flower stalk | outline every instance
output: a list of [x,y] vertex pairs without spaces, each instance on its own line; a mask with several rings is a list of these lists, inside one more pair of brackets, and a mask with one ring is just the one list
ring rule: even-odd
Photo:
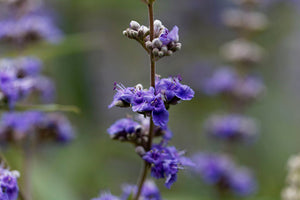
[[[138,184],[138,190],[134,199],[137,200],[139,199],[141,192],[147,176],[149,168],[149,162],[148,164],[145,160],[144,162],[144,166]],[[149,0],[148,5],[149,24],[150,34],[150,41],[152,42],[154,38],[154,22],[153,3],[155,1]],[[155,90],[155,65],[156,63],[154,54],[151,50],[150,55],[150,86],[154,88]],[[147,151],[151,150],[153,137],[153,132],[154,128],[153,117],[151,116],[149,120],[149,126]]]

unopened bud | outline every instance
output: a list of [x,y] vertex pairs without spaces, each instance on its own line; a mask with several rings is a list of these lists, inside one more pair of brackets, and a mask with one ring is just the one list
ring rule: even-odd
[[124,37],[125,36],[128,37],[128,33],[125,29],[123,32]]
[[169,50],[166,55],[169,56],[170,56],[174,53],[170,50]]
[[135,148],[135,152],[139,155],[141,156],[145,155],[146,151],[145,150],[142,146],[138,146]]
[[150,41],[148,41],[145,43],[146,47],[146,48],[151,49],[152,49],[152,42]]
[[152,51],[155,56],[158,56],[159,52],[159,49],[158,48],[154,48]]
[[140,24],[139,23],[135,21],[131,21],[130,24],[130,28],[132,28],[134,30],[138,31],[139,27],[140,29]]
[[164,56],[164,52],[163,51],[159,51],[158,54],[159,57],[163,57]]
[[139,31],[142,31],[144,35],[148,34],[149,30],[150,32],[149,28],[143,25],[139,28]]
[[181,50],[182,44],[180,43],[176,43],[176,48],[175,46],[176,51],[177,51]]
[[162,45],[162,43],[159,38],[155,38],[152,42],[153,42],[154,47],[160,48]]
[[162,46],[161,50],[165,55],[168,51],[168,50],[167,46]]

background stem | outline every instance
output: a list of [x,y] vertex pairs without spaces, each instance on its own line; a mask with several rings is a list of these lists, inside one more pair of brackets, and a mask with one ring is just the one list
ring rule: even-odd
[[27,146],[27,144],[23,149],[24,153],[23,160],[23,189],[24,200],[32,200],[32,169],[33,153],[33,149],[31,146]]

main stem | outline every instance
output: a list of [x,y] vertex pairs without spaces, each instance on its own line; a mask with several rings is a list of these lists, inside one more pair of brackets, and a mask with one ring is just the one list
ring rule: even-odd
[[[138,200],[141,194],[142,189],[148,173],[148,169],[150,168],[149,164],[145,161],[144,162],[144,167],[141,174],[138,184],[138,190],[134,200]],[[154,38],[154,26],[153,7],[153,0],[149,0],[148,3],[149,24],[150,30],[150,40],[152,41]],[[154,88],[155,90],[155,59],[154,55],[151,50],[150,55],[150,86]],[[152,117],[152,114],[149,120],[150,120],[149,127],[149,131],[148,144],[146,148],[147,151],[151,150],[153,137],[153,133],[154,125]]]

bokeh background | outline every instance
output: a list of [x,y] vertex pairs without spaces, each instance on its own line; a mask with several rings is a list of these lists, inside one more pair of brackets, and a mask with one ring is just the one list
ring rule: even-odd
[[[128,109],[107,108],[114,94],[113,87],[114,81],[121,82],[126,86],[131,86],[141,82],[146,87],[149,83],[149,66],[148,58],[140,46],[122,35],[131,20],[135,20],[143,24],[148,24],[146,6],[138,0],[53,0],[46,3],[49,10],[55,17],[59,27],[64,31],[65,37],[61,44],[55,45],[39,44],[28,49],[25,54],[41,56],[46,66],[45,71],[56,80],[58,103],[78,106],[82,110],[79,115],[69,114],[77,132],[77,137],[71,144],[64,146],[47,146],[39,150],[36,156],[34,166],[34,195],[36,200],[85,200],[97,196],[100,190],[110,190],[117,195],[121,193],[120,184],[136,182],[142,162],[131,145],[110,140],[106,130],[114,121],[133,113]],[[240,162],[253,168],[259,183],[258,193],[248,199],[267,200],[280,199],[280,192],[285,183],[286,163],[289,156],[300,151],[300,65],[300,2],[284,0],[280,1],[269,0],[261,9],[266,13],[270,21],[268,30],[254,38],[267,52],[265,59],[257,68],[265,79],[268,89],[266,95],[247,110],[248,114],[258,119],[261,124],[261,135],[253,146],[239,146],[234,150]],[[219,54],[219,48],[222,44],[235,38],[235,34],[222,25],[220,18],[221,11],[232,5],[224,0],[157,0],[155,7],[155,18],[159,19],[170,28],[176,25],[180,28],[180,39],[183,45],[182,50],[169,57],[162,59],[157,66],[157,73],[165,76],[181,74],[185,83],[191,86],[196,92],[196,98],[190,102],[185,102],[170,109],[170,127],[174,133],[172,144],[187,151],[187,155],[206,149],[215,149],[214,143],[208,142],[202,128],[203,121],[211,112],[224,108],[224,104],[220,99],[207,97],[201,94],[200,82],[207,68],[225,65]],[[174,200],[202,200],[211,199],[212,189],[202,183],[201,179],[193,176],[187,171],[182,173],[170,191],[165,188],[162,181],[157,182],[165,199]],[[21,160],[18,150],[8,149],[6,153],[13,168],[19,168]]]

